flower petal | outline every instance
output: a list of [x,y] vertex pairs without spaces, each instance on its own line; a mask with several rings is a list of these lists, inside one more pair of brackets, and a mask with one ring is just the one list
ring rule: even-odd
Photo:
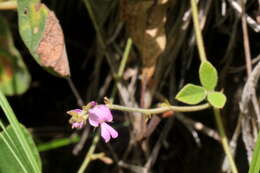
[[106,143],[109,142],[111,137],[110,138],[110,133],[106,126],[107,124],[106,123],[102,123],[101,126],[101,135],[103,139],[104,139]]
[[112,114],[109,108],[105,105],[96,105],[98,106],[93,107],[95,108],[89,109],[89,113],[91,114],[95,114],[99,119],[99,121],[100,123],[105,122],[110,122],[114,119],[113,118]]
[[80,109],[75,109],[73,110],[67,111],[67,114],[72,115],[70,116],[75,116],[82,112],[82,110]]
[[[101,126],[101,135],[105,140],[107,142],[110,140],[110,135],[112,138],[117,138],[118,136],[118,132],[116,130],[106,123],[102,123]],[[109,139],[108,137],[109,140],[106,140],[107,138],[103,137],[102,132],[102,128],[104,132],[105,131],[104,133],[108,133],[109,135]],[[104,134],[105,137],[107,134]]]
[[80,128],[79,129],[83,127],[84,123],[82,122],[76,122],[72,124],[72,129],[76,128]]
[[89,115],[88,120],[90,125],[95,127],[99,126],[100,120],[95,114],[89,112]]

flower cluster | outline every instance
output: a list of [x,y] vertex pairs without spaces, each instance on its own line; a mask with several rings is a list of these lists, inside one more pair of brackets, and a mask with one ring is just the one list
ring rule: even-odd
[[70,120],[71,125],[72,123],[72,128],[82,128],[86,123],[87,118],[89,123],[92,127],[96,127],[100,126],[101,128],[101,135],[103,139],[104,139],[106,143],[110,141],[111,137],[113,138],[117,138],[118,136],[118,132],[108,124],[107,123],[113,121],[113,117],[111,112],[109,108],[105,105],[97,105],[97,103],[93,101],[86,106],[84,106],[82,110],[80,109],[76,109],[68,111],[67,113],[72,116]]

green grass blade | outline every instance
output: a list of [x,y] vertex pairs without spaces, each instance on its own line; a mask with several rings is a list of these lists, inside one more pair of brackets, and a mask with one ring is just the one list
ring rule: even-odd
[[76,143],[80,140],[79,136],[74,136],[70,138],[68,138],[56,139],[52,141],[46,143],[40,144],[37,146],[39,152],[47,151],[50,150],[58,148],[69,145],[75,143]]
[[0,105],[4,112],[9,122],[13,129],[14,133],[22,148],[27,160],[30,164],[32,168],[32,169],[35,173],[39,173],[41,172],[41,168],[34,155],[32,149],[27,141],[24,133],[22,130],[21,126],[16,117],[8,102],[6,98],[0,90]]
[[252,159],[249,170],[249,173],[259,173],[260,171],[260,132],[259,130],[258,137],[254,151],[253,155],[253,159]]
[[[6,151],[6,154],[4,153],[6,149],[3,147],[5,146],[9,152],[17,162],[18,164],[19,165],[15,166],[12,164],[11,163],[12,171],[14,171],[15,167],[20,167],[21,170],[22,168],[22,172],[26,173],[28,172],[23,163],[22,162],[22,161],[18,154],[18,151],[15,145],[14,145],[12,140],[8,133],[4,134],[6,135],[2,134],[6,131],[6,129],[1,121],[0,120],[0,125],[3,130],[4,131],[0,133],[0,145],[1,147],[0,151],[1,155],[3,155],[6,157],[0,157],[0,164],[1,162],[0,168],[0,172],[8,172],[8,164],[10,165],[10,163],[4,164],[6,163],[3,162],[8,161],[9,161],[8,156],[11,157]],[[1,145],[1,139],[3,143]]]

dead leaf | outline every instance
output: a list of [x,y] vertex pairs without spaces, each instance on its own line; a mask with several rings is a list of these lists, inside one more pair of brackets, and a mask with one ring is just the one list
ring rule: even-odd
[[[141,97],[141,107],[150,107],[151,101],[152,100],[151,89],[154,85],[152,78],[154,73],[156,69],[158,58],[164,50],[166,46],[165,24],[166,20],[166,4],[168,0],[148,1],[137,1],[131,2],[127,0],[122,0],[120,5],[121,13],[121,18],[125,21],[126,25],[127,32],[132,39],[139,52],[142,63],[142,72],[141,77],[142,82]],[[136,140],[138,141],[142,139],[146,130],[146,125],[144,116],[135,116],[132,121]]]
[[[55,72],[62,76],[70,76],[70,72],[68,60],[65,45],[63,33],[62,29],[57,18],[53,12],[49,10],[44,33],[42,38],[36,51],[40,58],[40,62],[43,66],[54,69]],[[34,28],[34,31],[37,31],[37,28]]]

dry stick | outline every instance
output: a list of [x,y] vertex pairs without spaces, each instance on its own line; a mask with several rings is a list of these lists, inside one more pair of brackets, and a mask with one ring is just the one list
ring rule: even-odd
[[[246,66],[244,65],[237,67],[230,67],[228,73],[236,73],[240,72],[244,70],[246,70]],[[260,61],[260,54],[258,55],[256,56],[258,57],[253,58],[251,62],[252,62],[252,65],[254,65],[258,62]]]
[[[252,71],[251,60],[250,46],[249,44],[248,31],[246,23],[245,9],[244,4],[244,0],[241,0],[242,4],[242,27],[243,33],[244,45],[245,57],[246,61],[247,73],[248,77],[250,77]],[[257,121],[259,125],[260,123],[260,110],[257,99],[255,91],[251,93],[253,94],[252,95],[251,99],[255,112],[257,116]]]
[[[252,80],[252,77],[258,77],[260,76],[255,76],[255,74],[251,73],[252,69],[251,64],[251,58],[249,42],[247,26],[246,27],[245,15],[244,10],[245,12],[244,2],[245,1],[241,0],[242,8],[242,27],[243,31],[244,47],[246,62],[247,71],[248,77],[248,82],[247,82],[243,91],[242,99],[244,99],[248,94],[249,100],[246,105],[241,99],[241,111],[244,115],[243,124],[242,123],[243,131],[243,140],[246,146],[248,162],[250,162],[252,158],[252,152],[253,154],[252,146],[254,146],[254,134],[250,133],[249,131],[249,127],[247,127],[250,123],[249,115],[247,111],[249,104],[251,100],[256,116],[257,124],[256,126],[258,127],[253,127],[253,130],[257,130],[259,128],[260,120],[260,110],[256,94],[255,88],[255,84],[253,88],[250,87],[249,89],[247,84],[251,84],[254,82],[249,82],[253,80],[257,82],[258,78],[253,78]],[[256,74],[258,68],[255,68],[254,71],[256,70]]]
[[260,62],[258,62],[258,63],[253,70],[248,79],[244,87],[242,94],[240,105],[240,109],[242,113],[247,114],[248,112],[248,105],[252,96],[255,92],[257,83],[260,77]]
[[70,77],[66,79],[68,80],[67,81],[72,91],[72,92],[74,95],[77,101],[78,106],[82,107],[83,105],[84,107],[84,102],[79,93]]
[[[248,112],[248,106],[250,102],[254,95],[256,95],[255,90],[256,92],[256,86],[258,81],[260,77],[260,62],[259,62],[254,69],[250,75],[244,87],[241,98],[240,106],[241,114],[242,112],[245,116]],[[254,141],[252,140],[243,139],[246,145],[246,148],[248,156],[248,161],[250,161],[252,157],[253,149],[252,143],[254,143]],[[248,133],[248,136],[252,135],[251,129],[249,132],[249,126],[247,131],[244,131],[244,133]],[[247,122],[247,124],[243,124],[244,126],[248,124]],[[246,137],[246,135],[242,136],[245,137]],[[249,119],[248,121],[250,121]]]
[[[247,22],[252,29],[256,32],[260,32],[260,25],[254,20],[249,16],[246,14],[245,13],[245,17]],[[238,2],[237,2],[234,0],[228,0],[228,1],[232,8],[233,7],[239,14],[240,16],[242,13],[242,9]]]
[[[77,155],[82,149],[83,148],[88,136],[90,128],[88,127],[90,126],[86,126],[81,136],[80,140],[75,146],[73,149],[72,153],[75,155]],[[82,107],[83,105],[84,107],[84,102],[79,93],[70,77],[66,79],[68,80],[67,81],[77,101],[78,106]]]
[[208,127],[200,122],[195,121],[187,117],[180,113],[177,113],[176,116],[177,119],[181,121],[188,126],[190,126],[195,129],[195,130],[200,131],[206,135],[216,140],[216,141],[220,141],[220,137],[218,133],[214,130]]
[[85,144],[87,139],[89,135],[90,129],[88,125],[87,127],[85,127],[83,132],[80,138],[80,140],[77,144],[73,149],[72,153],[75,155],[79,155],[78,154],[82,149],[84,147],[84,143]]
[[114,77],[115,73],[116,75],[114,64],[112,61],[112,59],[106,51],[106,42],[104,41],[102,33],[96,19],[96,16],[95,16],[90,3],[90,0],[83,0],[84,3],[86,7],[91,19],[94,26],[95,30],[97,34],[97,37],[98,41],[100,44],[102,50],[100,51],[104,51],[104,54],[109,66],[111,71]]
[[8,1],[6,2],[0,2],[0,10],[16,10],[17,8],[17,2],[15,1]]
[[155,145],[151,154],[144,167],[147,171],[147,173],[155,162],[157,158],[159,151],[163,142],[166,138],[172,126],[174,118],[172,116],[167,122],[167,123],[164,128],[160,136]]

